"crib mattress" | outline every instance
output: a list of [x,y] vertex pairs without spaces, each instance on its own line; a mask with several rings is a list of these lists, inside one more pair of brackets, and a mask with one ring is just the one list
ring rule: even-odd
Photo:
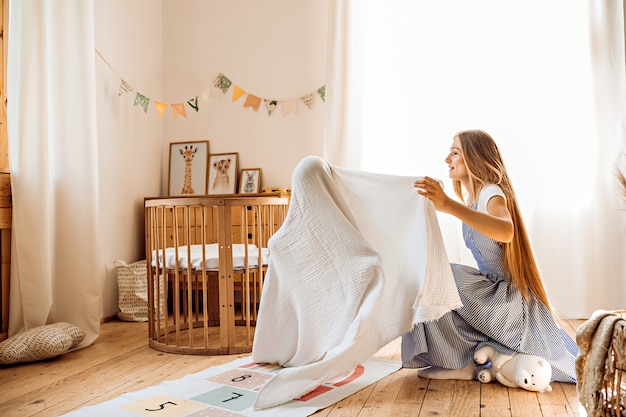
[[[186,269],[190,267],[194,270],[201,270],[203,257],[203,245],[198,244],[189,246],[169,247],[165,249],[165,269]],[[219,266],[219,252],[218,243],[204,245],[205,249],[205,266],[206,270],[218,270]],[[244,269],[245,265],[245,244],[233,244],[232,252],[233,260],[233,269]],[[248,244],[248,267],[253,268],[258,267],[259,263],[259,248],[253,244]],[[163,250],[152,251],[152,258],[151,260],[153,268],[157,266],[157,251],[159,260],[159,267],[164,269],[163,262]],[[269,248],[261,248],[261,257],[262,265],[267,265],[269,254]]]

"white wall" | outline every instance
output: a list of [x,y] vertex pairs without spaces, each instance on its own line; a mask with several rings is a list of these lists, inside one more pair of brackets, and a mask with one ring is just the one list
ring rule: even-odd
[[[325,83],[327,15],[328,1],[274,0],[257,1],[250,0],[211,1],[201,0],[163,0],[163,101],[178,103],[198,95],[211,86],[217,74],[222,73],[247,92],[263,98],[291,100],[315,91]],[[240,168],[262,168],[262,186],[289,186],[294,165],[307,154],[323,154],[324,104],[318,95],[311,110],[302,103],[298,104],[298,114],[283,115],[279,108],[269,117],[262,103],[256,113],[250,108],[244,108],[245,96],[232,102],[232,87],[227,93],[214,89],[215,97],[205,104],[200,98],[200,110],[196,113],[187,105],[187,118],[174,118],[169,108],[163,116],[164,130],[164,171],[167,167],[170,142],[193,140],[210,140],[210,153],[239,153]]]
[[141,108],[133,106],[135,91],[118,96],[121,79],[125,80],[141,93],[159,96],[162,90],[161,49],[161,9],[154,0],[95,0],[96,31],[95,36],[96,47],[110,66],[96,55],[97,105],[98,117],[100,189],[100,224],[102,235],[100,246],[102,268],[98,273],[103,275],[103,294],[102,317],[111,317],[117,313],[117,283],[113,262],[118,259],[129,262],[145,259],[143,243],[143,197],[160,193],[162,174],[160,165],[161,155],[162,124],[154,114],[145,114]]
[[[199,95],[209,87],[219,72],[224,74],[247,91],[261,97],[282,100],[296,99],[325,85],[327,12],[328,0],[228,0],[95,0],[96,47],[112,68],[96,56],[98,121],[100,141],[101,207],[101,228],[104,236],[100,243],[104,289],[102,317],[111,317],[117,313],[117,286],[113,262],[118,259],[131,262],[145,258],[144,248],[143,197],[166,195],[169,142],[209,140],[211,153],[239,152],[240,168],[262,168],[262,186],[289,186],[293,168],[304,155],[323,155],[324,105],[318,96],[312,110],[300,103],[297,114],[283,116],[279,108],[269,117],[262,106],[257,112],[243,106],[244,98],[232,103],[232,88],[225,96],[220,90],[207,105],[200,99],[200,110],[196,113],[186,105],[187,118],[174,118],[169,106],[160,119],[152,101],[146,113],[133,103],[137,91],[150,99],[167,103],[180,103]],[[121,78],[130,83],[136,91],[117,96]]]

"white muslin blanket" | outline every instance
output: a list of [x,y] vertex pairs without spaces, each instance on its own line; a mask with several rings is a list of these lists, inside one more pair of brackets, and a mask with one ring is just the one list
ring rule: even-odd
[[376,174],[330,166],[326,161],[311,155],[300,162],[293,172],[291,201],[286,221],[269,242],[270,256],[263,290],[252,355],[256,362],[278,363],[286,368],[266,383],[257,396],[254,409],[273,407],[308,393],[324,382],[349,372],[385,345],[411,329],[414,323],[435,320],[445,313],[461,306],[432,202],[417,194],[413,184],[414,178]]

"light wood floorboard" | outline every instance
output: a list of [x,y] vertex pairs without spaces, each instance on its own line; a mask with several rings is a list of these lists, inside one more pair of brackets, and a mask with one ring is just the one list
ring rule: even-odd
[[[65,354],[55,359],[34,363],[0,367],[0,417],[58,416],[77,409],[112,399],[126,392],[136,391],[195,372],[249,355],[200,356],[164,353],[148,347],[147,327],[146,323],[131,323],[114,320],[102,324],[100,336],[92,346]],[[586,413],[580,405],[574,384],[553,383],[553,391],[544,395],[519,389],[509,389],[497,383],[483,384],[476,381],[438,381],[419,378],[415,370],[401,369],[382,380],[327,408],[315,413],[315,417],[428,417],[432,416],[443,417],[585,417]],[[375,356],[381,359],[400,360],[400,338],[380,350]],[[561,324],[572,336],[584,320],[566,320]]]

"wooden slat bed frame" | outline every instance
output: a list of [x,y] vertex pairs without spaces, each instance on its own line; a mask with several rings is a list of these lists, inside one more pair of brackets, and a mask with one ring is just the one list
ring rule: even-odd
[[[288,209],[289,199],[279,194],[262,193],[243,196],[206,196],[145,198],[145,221],[149,316],[149,345],[158,350],[173,353],[211,355],[244,353],[252,350],[255,325],[266,265],[249,266],[249,252],[246,245],[244,268],[233,269],[232,249],[235,244],[254,244],[258,249],[258,260],[262,259],[261,250],[268,247],[268,241],[283,223]],[[190,266],[183,268],[177,262],[175,268],[165,268],[159,263],[152,264],[153,253],[157,252],[162,259],[167,247],[189,252],[192,245],[205,245],[214,243],[219,246],[219,270],[207,270],[204,263],[202,268],[194,269]]]

